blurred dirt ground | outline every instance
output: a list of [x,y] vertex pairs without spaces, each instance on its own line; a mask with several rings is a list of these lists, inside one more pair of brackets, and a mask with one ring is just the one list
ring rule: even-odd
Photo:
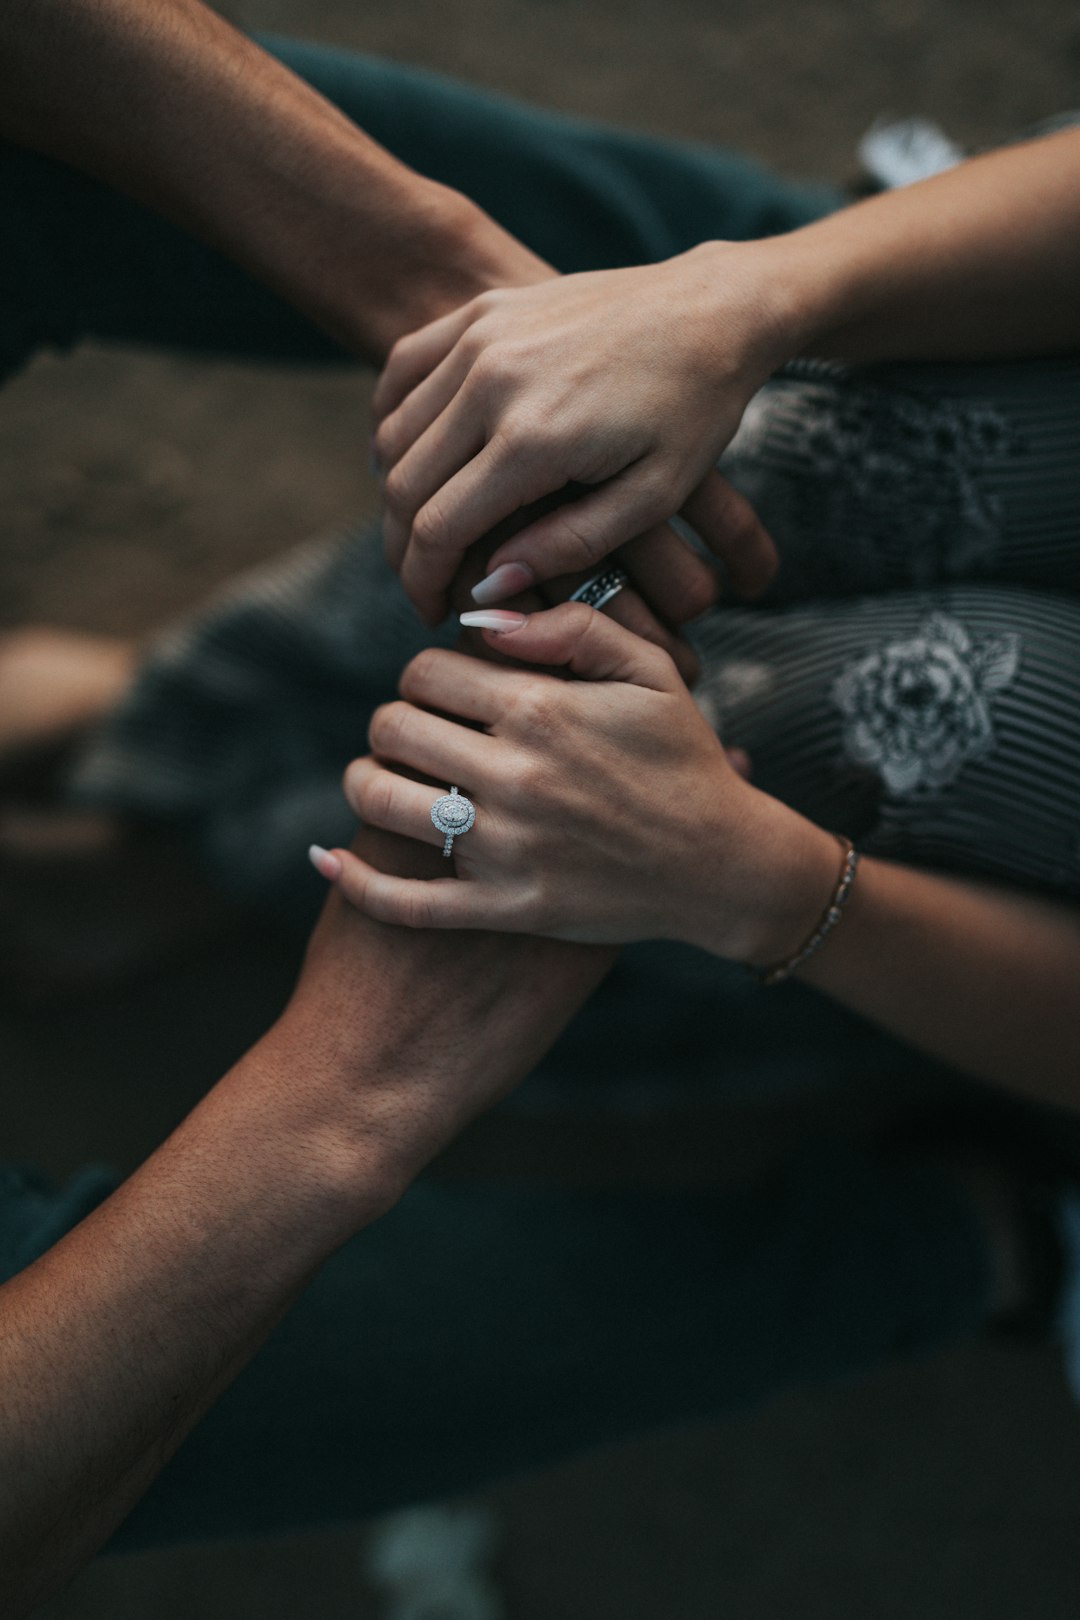
[[[634,1443],[490,1493],[507,1529],[502,1564],[510,1620],[837,1620],[1071,1620],[1080,1609],[1080,1423],[1050,1355],[969,1347],[844,1388],[793,1394],[715,1428]],[[423,64],[566,109],[745,148],[795,173],[840,181],[851,175],[856,139],[879,113],[927,114],[968,145],[990,144],[1080,100],[1080,11],[1066,0],[807,0],[666,0],[398,0],[382,7],[335,0],[242,0],[223,9],[245,26],[291,31]],[[70,357],[43,356],[0,396],[0,624],[45,621],[140,634],[242,567],[374,503],[364,469],[368,383],[349,372],[297,372],[89,348]],[[266,1022],[289,982],[291,950],[261,937],[239,953],[227,944],[132,992],[45,1014],[0,1000],[4,1157],[34,1158],[60,1173],[91,1157],[132,1165]],[[375,1615],[358,1576],[361,1529],[240,1548],[195,1548],[97,1563],[45,1611],[54,1620],[332,1620]],[[660,1131],[613,1123],[588,1138],[609,1171],[649,1180],[651,1151],[662,1141],[666,1175],[698,1176],[728,1127],[673,1120]],[[495,1120],[458,1156],[461,1167],[493,1161],[559,1174],[581,1161],[581,1121],[524,1134]]]

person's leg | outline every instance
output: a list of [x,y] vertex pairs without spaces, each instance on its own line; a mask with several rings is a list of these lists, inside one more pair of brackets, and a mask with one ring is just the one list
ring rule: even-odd
[[991,584],[959,586],[806,602],[779,609],[722,609],[694,629],[704,669],[697,698],[728,744],[749,751],[757,784],[823,825],[849,834],[863,850],[895,861],[1040,887],[1061,897],[1080,898],[1080,677],[1080,597]]
[[[333,1257],[259,1355],[184,1446],[113,1543],[127,1549],[191,1538],[265,1533],[343,1520],[473,1486],[661,1425],[715,1417],[790,1385],[851,1375],[976,1331],[985,1317],[992,1273],[980,1222],[952,1179],[936,1171],[884,1164],[850,1151],[812,1152],[792,1173],[764,1187],[703,1195],[570,1191],[487,1185],[421,1184],[392,1213]],[[108,1188],[92,1178],[51,1199],[41,1186],[0,1181],[0,1245],[7,1230],[9,1267],[25,1264]]]
[[720,467],[750,501],[777,543],[782,565],[769,602],[892,591],[979,579],[1080,592],[1080,542],[1075,515],[1077,447],[1080,443],[1080,361],[1075,356],[1013,361],[890,365],[847,372],[841,367],[801,361],[772,379],[752,401]]
[[[267,44],[404,162],[473,196],[499,220],[562,270],[664,257],[711,235],[747,236],[785,229],[840,202],[831,189],[784,183],[748,161],[700,146],[661,141],[564,119],[417,70],[331,48],[274,39]],[[69,346],[85,338],[153,343],[280,360],[341,359],[331,341],[264,288],[185,233],[125,197],[45,158],[7,146],[0,150],[0,215],[4,220],[5,250],[0,257],[0,377],[18,368],[39,346]]]
[[[1080,893],[1076,848],[1080,746],[1080,602],[1068,595],[999,586],[960,587],[810,602],[779,609],[720,609],[694,629],[703,667],[697,698],[728,743],[747,749],[760,787],[888,858]],[[303,928],[315,914],[323,893],[302,855],[308,844],[348,840],[353,822],[339,790],[342,765],[363,747],[371,708],[392,693],[401,665],[425,639],[370,533],[302,551],[236,587],[160,644],[84,758],[77,782],[80,803],[186,828],[222,884],[241,898],[273,906]],[[927,1060],[797,984],[766,992],[728,965],[671,944],[629,950],[587,1015],[575,1021],[534,1083],[564,1096],[568,1072],[593,1094],[656,1087],[659,1074],[703,1090],[778,1091],[864,1072],[904,1075]]]
[[838,206],[843,199],[837,188],[782,179],[761,164],[726,149],[649,135],[555,113],[439,75],[312,44],[268,37],[264,42],[372,136],[411,167],[465,193],[536,252],[564,272],[652,261],[671,256],[709,238],[747,239],[789,230]]

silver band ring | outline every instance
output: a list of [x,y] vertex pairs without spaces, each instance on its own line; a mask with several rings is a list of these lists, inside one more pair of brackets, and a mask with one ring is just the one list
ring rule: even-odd
[[436,828],[445,835],[443,851],[443,857],[450,857],[454,839],[472,828],[476,817],[475,806],[468,798],[460,794],[456,786],[452,786],[448,795],[444,795],[437,799],[431,809],[431,819]]
[[623,589],[628,582],[628,575],[619,565],[613,564],[592,576],[574,591],[568,600],[581,602],[599,611]]

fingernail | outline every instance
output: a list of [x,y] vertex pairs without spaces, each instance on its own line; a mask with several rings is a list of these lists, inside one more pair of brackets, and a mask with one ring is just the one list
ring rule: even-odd
[[328,881],[333,882],[341,875],[342,865],[340,858],[320,846],[313,844],[308,851],[308,857],[312,865],[321,876]]
[[527,589],[535,582],[534,572],[528,565],[516,562],[502,564],[472,588],[471,595],[480,606],[487,606],[518,594]]
[[520,629],[527,621],[527,615],[507,610],[486,609],[481,611],[471,611],[460,614],[460,623],[466,628],[481,628],[503,633],[507,633]]

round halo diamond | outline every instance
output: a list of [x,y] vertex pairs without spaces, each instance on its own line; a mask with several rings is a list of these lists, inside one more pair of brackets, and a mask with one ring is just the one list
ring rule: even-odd
[[454,838],[468,831],[474,825],[476,814],[475,807],[468,798],[459,794],[456,787],[451,789],[451,793],[436,800],[431,810],[431,819],[436,828],[445,835],[443,855],[450,856]]

